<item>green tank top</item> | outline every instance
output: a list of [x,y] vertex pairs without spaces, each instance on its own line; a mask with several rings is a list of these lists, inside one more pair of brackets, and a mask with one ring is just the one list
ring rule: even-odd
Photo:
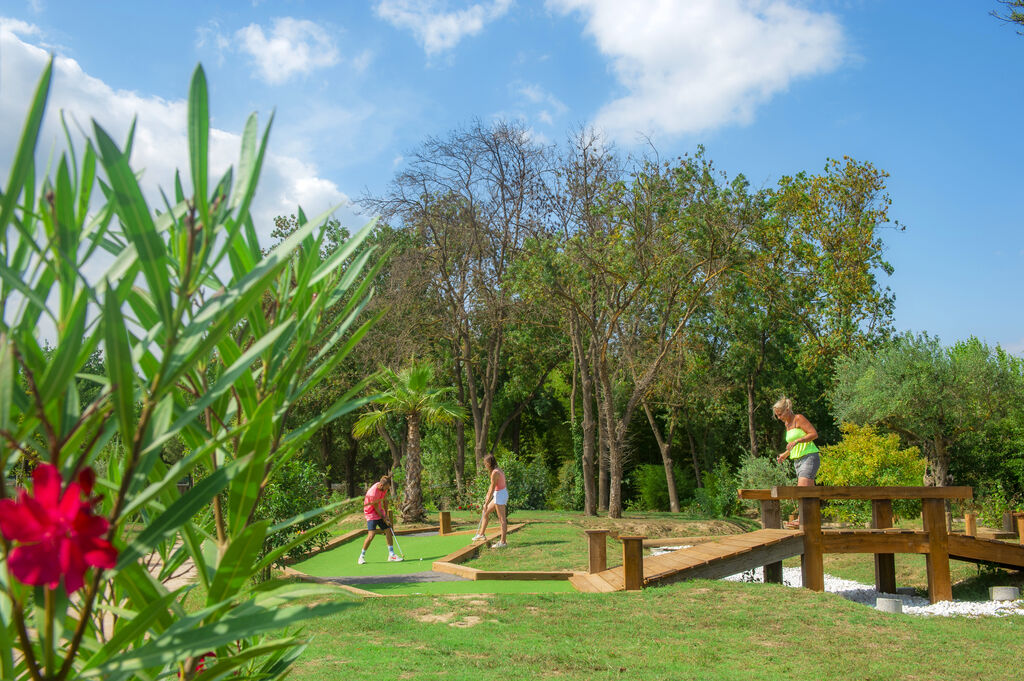
[[[808,454],[815,453],[819,451],[814,442],[804,442],[795,445],[790,451],[789,457],[791,460],[800,458]],[[787,429],[785,440],[788,443],[806,436],[806,432],[799,428]]]

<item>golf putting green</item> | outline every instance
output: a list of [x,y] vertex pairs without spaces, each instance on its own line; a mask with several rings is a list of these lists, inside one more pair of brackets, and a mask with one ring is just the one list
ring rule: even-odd
[[401,575],[432,570],[432,563],[471,543],[471,535],[397,536],[398,543],[404,551],[405,560],[401,562],[387,562],[387,546],[383,536],[379,535],[374,538],[366,554],[366,563],[362,565],[356,564],[365,537],[358,537],[335,548],[319,554],[292,566],[295,570],[316,577],[353,577],[387,575]]
[[366,585],[357,585],[362,589],[383,595],[442,594],[482,594],[575,592],[574,588],[568,580],[479,580],[477,581],[457,581],[410,583],[393,583]]

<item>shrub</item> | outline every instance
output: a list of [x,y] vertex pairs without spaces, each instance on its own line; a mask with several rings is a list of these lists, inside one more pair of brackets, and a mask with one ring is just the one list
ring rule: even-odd
[[711,518],[726,517],[733,514],[738,509],[738,489],[735,478],[727,462],[723,460],[719,460],[712,470],[704,473],[704,486],[695,490],[693,503],[691,507],[692,511]]
[[[106,680],[196,678],[202,660],[217,660],[200,678],[271,679],[283,677],[305,643],[294,628],[304,620],[341,611],[344,603],[306,602],[284,582],[270,582],[253,591],[251,579],[311,533],[326,531],[329,520],[265,553],[265,542],[307,520],[303,515],[276,523],[256,517],[265,489],[321,426],[360,407],[363,382],[307,419],[286,425],[286,414],[324,377],[334,373],[368,327],[360,323],[370,290],[360,273],[372,254],[359,248],[369,231],[365,229],[324,261],[324,218],[310,221],[301,213],[296,232],[268,252],[261,245],[249,211],[267,147],[253,114],[242,135],[239,164],[218,179],[209,177],[209,116],[206,79],[200,67],[193,75],[187,114],[190,165],[153,211],[129,162],[134,133],[122,148],[96,123],[79,154],[66,128],[68,151],[53,160],[50,173],[39,179],[33,162],[54,67],[51,60],[39,82],[0,200],[0,411],[0,480],[38,460],[30,490],[0,507],[0,556],[5,575],[0,584],[0,677],[13,680],[102,678]],[[188,560],[194,565],[198,588],[166,586]],[[50,353],[40,344],[39,326],[52,320],[56,337]],[[40,540],[60,542],[62,562],[40,550]],[[183,445],[178,459],[160,458],[178,437]],[[198,482],[181,493],[175,483],[191,474]],[[42,520],[39,507],[48,512],[45,524],[25,522],[27,512]],[[108,362],[92,361],[101,346]]]
[[[657,464],[644,464],[635,468],[631,474],[631,486],[635,494],[628,505],[629,510],[644,511],[670,511],[670,503],[667,480],[664,466]],[[683,472],[677,464],[674,468],[677,498],[680,498],[679,481],[683,479]]]
[[[325,506],[329,500],[326,484],[326,476],[312,461],[292,459],[281,466],[276,475],[270,480],[265,488],[263,498],[257,507],[256,517],[275,524]],[[264,554],[278,547],[286,545],[313,529],[328,518],[328,514],[320,513],[292,525],[285,530],[267,538],[264,543]],[[324,533],[311,533],[309,538],[289,548],[284,557],[293,559],[326,546],[330,538]]]
[[583,510],[585,502],[585,493],[581,462],[573,458],[563,463],[559,470],[557,485],[555,492],[555,508],[562,510],[578,511]]
[[[757,457],[748,452],[741,461],[735,476],[737,486],[741,489],[766,489],[776,486],[793,486],[797,484],[797,479],[793,470],[789,465],[779,465],[773,457]],[[781,512],[784,518],[794,512],[797,507],[795,500],[782,500],[780,504]],[[759,508],[759,502],[752,500],[743,500],[739,503],[748,508]]]
[[[510,497],[506,513],[510,514],[515,510],[534,510],[547,508],[547,502],[550,485],[548,472],[543,460],[539,457],[529,461],[522,454],[518,455],[499,447],[496,457],[499,466],[505,474]],[[473,480],[471,498],[474,504],[482,502],[489,485],[489,480],[486,468],[482,467]]]
[[[845,423],[841,425],[843,440],[837,444],[820,448],[822,464],[817,480],[822,485],[877,486],[907,486],[920,485],[926,464],[917,447],[901,448],[899,437],[895,434],[880,434],[872,427]],[[830,502],[828,507],[830,515],[836,519],[859,523],[867,522],[871,517],[870,502],[865,501]],[[915,517],[920,514],[920,500],[895,500],[893,513],[902,517]]]

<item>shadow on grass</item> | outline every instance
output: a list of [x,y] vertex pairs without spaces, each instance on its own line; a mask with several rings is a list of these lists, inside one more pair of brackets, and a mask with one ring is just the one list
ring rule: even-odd
[[996,586],[1019,586],[1024,592],[1024,571],[1012,571],[987,564],[978,564],[978,574],[960,581],[952,585],[953,598],[957,600],[974,601],[989,601],[989,587]]

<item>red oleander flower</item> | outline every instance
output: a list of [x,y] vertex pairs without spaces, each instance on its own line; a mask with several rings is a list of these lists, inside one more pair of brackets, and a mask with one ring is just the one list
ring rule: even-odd
[[62,579],[67,592],[72,593],[83,586],[85,573],[89,567],[112,568],[116,564],[117,550],[102,536],[109,527],[106,519],[93,513],[90,496],[95,480],[95,473],[87,467],[61,492],[62,479],[56,467],[50,464],[39,464],[33,474],[33,493],[21,490],[17,501],[10,499],[0,500],[0,533],[16,545],[7,557],[10,571],[21,582],[32,585],[44,585],[51,589],[57,588]]

